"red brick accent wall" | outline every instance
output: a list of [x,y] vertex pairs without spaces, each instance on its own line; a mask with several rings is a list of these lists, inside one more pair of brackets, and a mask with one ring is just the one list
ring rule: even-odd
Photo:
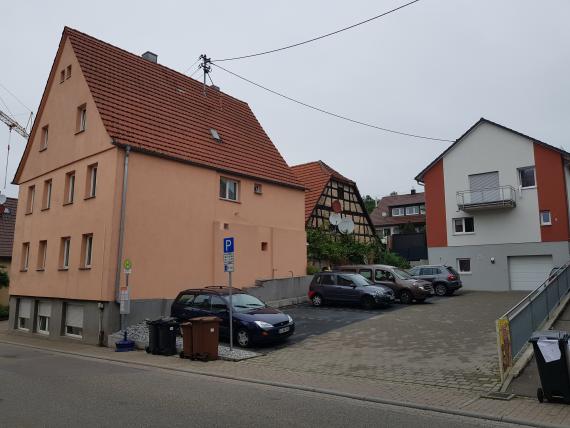
[[447,242],[446,211],[445,204],[444,178],[443,165],[443,160],[440,160],[424,175],[426,209],[426,223],[427,243],[428,247],[447,247]]
[[552,225],[548,226],[541,226],[541,240],[544,242],[561,241],[565,241],[569,239],[569,226],[567,201],[563,159],[560,154],[539,144],[534,143],[534,151],[537,187],[539,210],[542,211],[549,210],[551,214]]

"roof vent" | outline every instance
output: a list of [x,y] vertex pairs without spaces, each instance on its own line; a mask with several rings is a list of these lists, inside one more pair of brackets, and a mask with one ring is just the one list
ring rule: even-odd
[[416,189],[412,188],[410,193],[411,195],[415,195],[416,193]]
[[218,142],[221,143],[221,138],[218,132],[214,129],[210,129],[211,136]]
[[158,55],[153,53],[149,51],[146,51],[146,52],[142,54],[142,58],[148,61],[153,63],[157,63]]

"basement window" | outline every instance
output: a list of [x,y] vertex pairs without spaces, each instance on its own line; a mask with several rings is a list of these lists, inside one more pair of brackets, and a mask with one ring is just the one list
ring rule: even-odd
[[31,315],[32,303],[31,299],[19,299],[18,304],[18,317],[17,328],[25,331],[29,331]]
[[71,304],[67,304],[65,314],[65,335],[68,336],[81,339],[83,331],[83,306],[75,305]]

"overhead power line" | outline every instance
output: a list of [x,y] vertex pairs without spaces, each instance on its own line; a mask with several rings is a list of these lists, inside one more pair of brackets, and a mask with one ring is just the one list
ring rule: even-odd
[[264,86],[235,73],[219,65],[212,63],[212,65],[238,78],[264,90],[283,98],[303,106],[334,117],[353,123],[391,133],[415,138],[435,141],[448,142],[455,142],[452,140],[432,137],[416,134],[400,131],[383,127],[373,124],[357,120],[338,114],[334,113],[293,98]]
[[31,113],[32,112],[34,112],[22,102],[16,95],[3,85],[0,82],[0,87],[1,87],[8,93],[20,104],[27,110]]
[[241,56],[211,60],[214,62],[220,62],[238,60],[269,54],[292,48],[313,42],[351,29],[378,19],[411,5],[420,1],[421,0],[415,0],[375,16],[351,25],[332,32],[303,41],[275,49]]

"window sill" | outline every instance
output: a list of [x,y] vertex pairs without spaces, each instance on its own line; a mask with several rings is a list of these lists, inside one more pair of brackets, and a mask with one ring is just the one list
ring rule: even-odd
[[43,336],[49,336],[49,331],[44,331],[38,330],[37,329],[36,334]]
[[17,327],[17,330],[22,331],[28,332],[30,331],[29,328]]
[[43,211],[47,211],[51,208],[49,207],[43,207],[45,208],[41,208],[42,213]]
[[65,333],[64,336],[65,337],[77,340],[82,340],[83,338],[82,336],[78,335],[71,334],[67,333]]
[[79,270],[85,270],[83,271],[88,270],[86,271],[90,270],[91,270],[91,266],[82,266],[84,267],[80,267]]
[[75,133],[75,135],[77,135],[81,134],[85,132],[85,129],[81,130],[80,130]]
[[238,200],[235,200],[219,197],[219,200],[227,202],[238,203],[236,204],[240,204],[242,203]]
[[540,227],[545,227],[552,226],[552,223],[545,223],[540,225],[542,226]]
[[68,266],[67,268],[63,267],[58,268],[58,271],[67,271],[69,270]]
[[37,268],[36,270],[37,272],[41,272],[45,271],[45,268]]
[[64,206],[72,205],[73,203],[73,201],[69,202],[64,202],[63,205]]
[[34,212],[32,211],[29,211],[25,212],[25,215],[30,215]]
[[88,196],[84,197],[84,200],[88,200],[93,199],[97,196],[95,195],[91,195],[93,196]]
[[526,190],[535,189],[537,188],[536,184],[535,186],[521,187],[520,189],[522,190]]
[[20,272],[26,272],[29,270],[27,269],[20,269]]
[[42,152],[47,150],[47,147],[43,147],[39,149],[39,152]]
[[452,236],[472,235],[476,234],[474,233],[476,232],[456,232],[452,234],[454,235]]

